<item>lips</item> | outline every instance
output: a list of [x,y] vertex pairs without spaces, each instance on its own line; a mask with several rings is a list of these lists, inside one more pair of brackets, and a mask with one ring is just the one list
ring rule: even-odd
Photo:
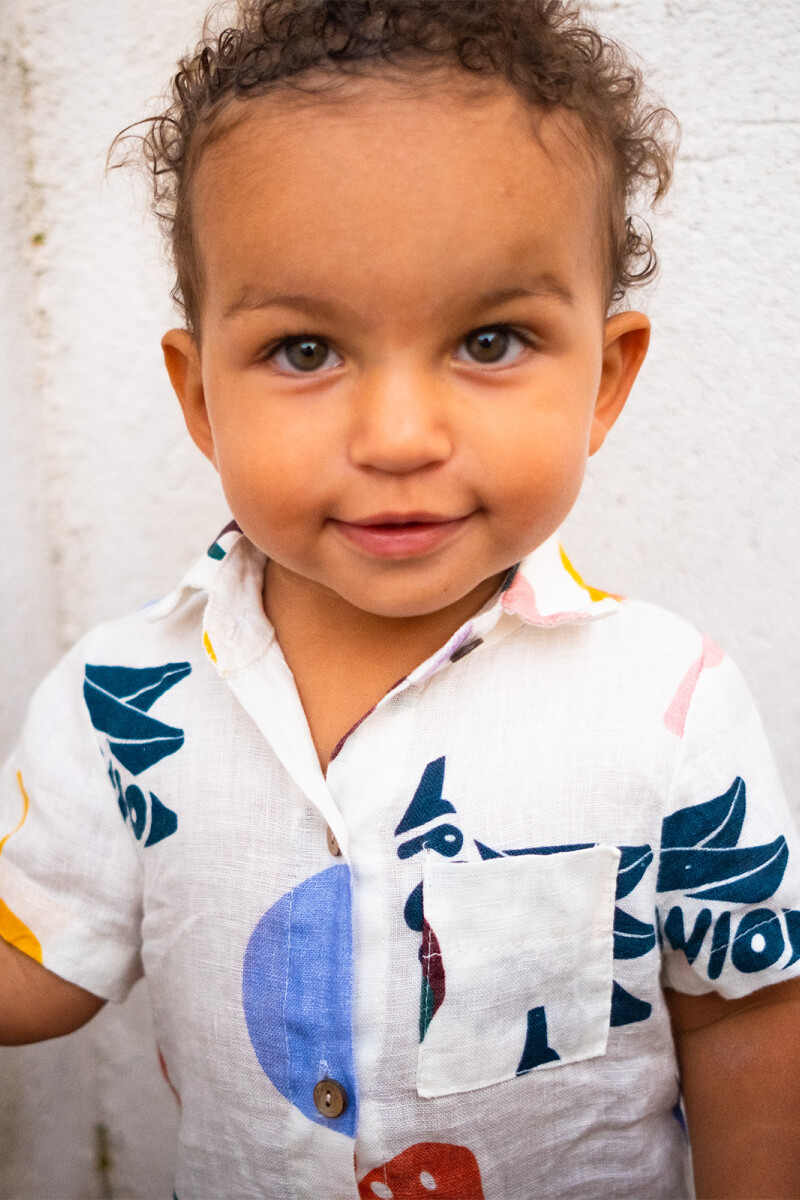
[[372,556],[390,559],[405,559],[425,555],[437,549],[460,531],[469,520],[469,516],[453,518],[426,512],[415,512],[404,514],[386,512],[377,514],[355,522],[333,521],[334,525],[347,540]]

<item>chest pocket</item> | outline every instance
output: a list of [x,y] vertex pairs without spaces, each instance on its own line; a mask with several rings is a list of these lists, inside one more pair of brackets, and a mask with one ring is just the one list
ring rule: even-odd
[[427,1098],[482,1088],[525,1073],[604,1055],[609,1031],[612,988],[613,920],[619,849],[600,845],[577,851],[497,858],[477,863],[452,863],[431,854],[423,864],[423,997],[427,985],[430,1002],[429,1017],[418,1052],[417,1092]]

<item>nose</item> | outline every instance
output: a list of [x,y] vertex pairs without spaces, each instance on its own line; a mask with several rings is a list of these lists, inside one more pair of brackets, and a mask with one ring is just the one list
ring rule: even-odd
[[445,402],[436,381],[412,371],[377,371],[363,381],[354,399],[350,443],[350,458],[353,465],[391,474],[407,474],[445,462],[452,454],[453,440]]

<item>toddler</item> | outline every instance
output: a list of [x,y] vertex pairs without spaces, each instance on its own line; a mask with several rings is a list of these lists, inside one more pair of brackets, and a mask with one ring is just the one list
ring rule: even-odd
[[541,0],[243,0],[235,27],[207,37],[174,78],[170,106],[144,136],[160,214],[171,236],[183,325],[163,337],[164,358],[191,436],[219,472],[233,518],[168,598],[86,635],[40,687],[0,790],[0,1040],[8,1045],[67,1034],[146,976],[163,1064],[183,1107],[175,1191],[180,1200],[419,1200],[674,1200],[692,1195],[687,1119],[699,1196],[799,1197],[800,849],[753,704],[736,669],[717,647],[665,611],[586,587],[559,547],[558,529],[577,498],[586,464],[619,416],[648,347],[648,318],[622,305],[626,288],[654,272],[648,233],[628,215],[641,189],[658,198],[669,184],[672,127],[618,47],[601,39],[570,4]]

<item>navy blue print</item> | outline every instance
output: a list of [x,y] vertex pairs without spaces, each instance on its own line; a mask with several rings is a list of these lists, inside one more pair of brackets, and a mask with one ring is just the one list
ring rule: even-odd
[[652,1005],[634,996],[614,980],[612,992],[610,1026],[616,1027],[646,1020],[651,1015]]
[[629,959],[641,957],[655,948],[655,930],[652,924],[640,921],[616,906],[614,916],[614,945],[613,958],[618,959]]
[[396,836],[418,827],[446,814],[453,814],[457,811],[450,802],[442,798],[446,757],[442,756],[427,765],[409,806],[395,831]]
[[744,781],[738,776],[726,793],[709,801],[682,809],[664,819],[662,823],[662,849],[684,848],[688,847],[729,848],[736,846],[743,824],[746,807],[746,791]]
[[671,1113],[678,1123],[688,1140],[688,1130],[680,1099],[679,1099],[674,1106]]
[[503,853],[508,856],[533,855],[550,855],[560,853],[567,853],[592,848],[596,843],[576,843],[570,844],[506,849]]
[[783,835],[769,843],[753,847],[736,847],[745,814],[746,794],[744,782],[738,777],[725,794],[710,801],[685,808],[666,818],[662,825],[662,848],[657,883],[658,892],[681,891],[694,898],[742,903],[758,903],[773,895],[782,881],[788,860],[788,847]]
[[141,790],[135,785],[131,785],[126,790],[124,799],[131,822],[134,834],[139,841],[142,837],[146,822],[147,811],[145,797]]
[[670,910],[664,925],[664,934],[675,950],[682,950],[690,964],[696,959],[712,921],[712,912],[706,908],[702,909],[697,917],[691,933],[687,938],[684,925],[684,915],[681,907],[675,906]]
[[445,857],[453,857],[461,850],[463,843],[463,835],[457,827],[446,823],[416,837],[401,845],[397,851],[399,859],[406,859],[415,855],[423,849],[431,849]]
[[488,860],[505,856],[499,851],[494,850],[483,843],[475,839],[475,845],[478,850],[482,860]]
[[657,885],[658,892],[679,890],[694,898],[744,903],[758,903],[772,896],[782,881],[788,860],[788,847],[782,834],[772,842],[761,846],[726,850],[699,849],[666,850],[661,855]]
[[734,966],[743,973],[753,973],[773,965],[781,956],[785,947],[785,943],[778,915],[769,909],[757,909],[745,914],[739,924],[731,949],[731,958]]
[[108,774],[117,794],[118,803],[123,819],[129,820],[135,837],[141,841],[148,824],[148,811],[150,817],[149,828],[144,845],[148,847],[157,844],[176,831],[178,823],[177,814],[166,806],[153,792],[149,792],[149,804],[143,791],[136,784],[130,784],[127,788],[123,788],[119,771],[110,762]]
[[521,1075],[543,1064],[560,1060],[559,1054],[548,1045],[547,1025],[544,1005],[529,1009],[527,1016],[527,1033],[523,1053],[516,1074]]
[[792,965],[800,959],[800,911],[795,910],[783,909],[788,936],[790,941],[792,952],[792,956],[783,969]]
[[183,662],[150,668],[135,668],[87,664],[85,670],[84,696],[94,729],[107,735],[109,748],[114,757],[135,776],[148,767],[180,749],[184,741],[184,733],[182,729],[165,724],[145,715],[159,697],[191,672],[191,664]]
[[151,826],[145,844],[145,848],[156,844],[176,831],[178,822],[176,813],[164,805],[154,793],[150,792],[151,810]]
[[618,868],[616,891],[616,899],[619,900],[630,894],[642,878],[647,868],[653,860],[653,850],[649,845],[620,847],[621,856]]
[[412,891],[408,897],[404,907],[404,919],[409,928],[416,932],[422,932],[424,923],[423,902],[423,886],[421,881]]
[[709,955],[708,974],[710,979],[717,979],[721,974],[725,961],[730,940],[731,916],[730,912],[724,912],[717,921],[714,927],[711,950]]

